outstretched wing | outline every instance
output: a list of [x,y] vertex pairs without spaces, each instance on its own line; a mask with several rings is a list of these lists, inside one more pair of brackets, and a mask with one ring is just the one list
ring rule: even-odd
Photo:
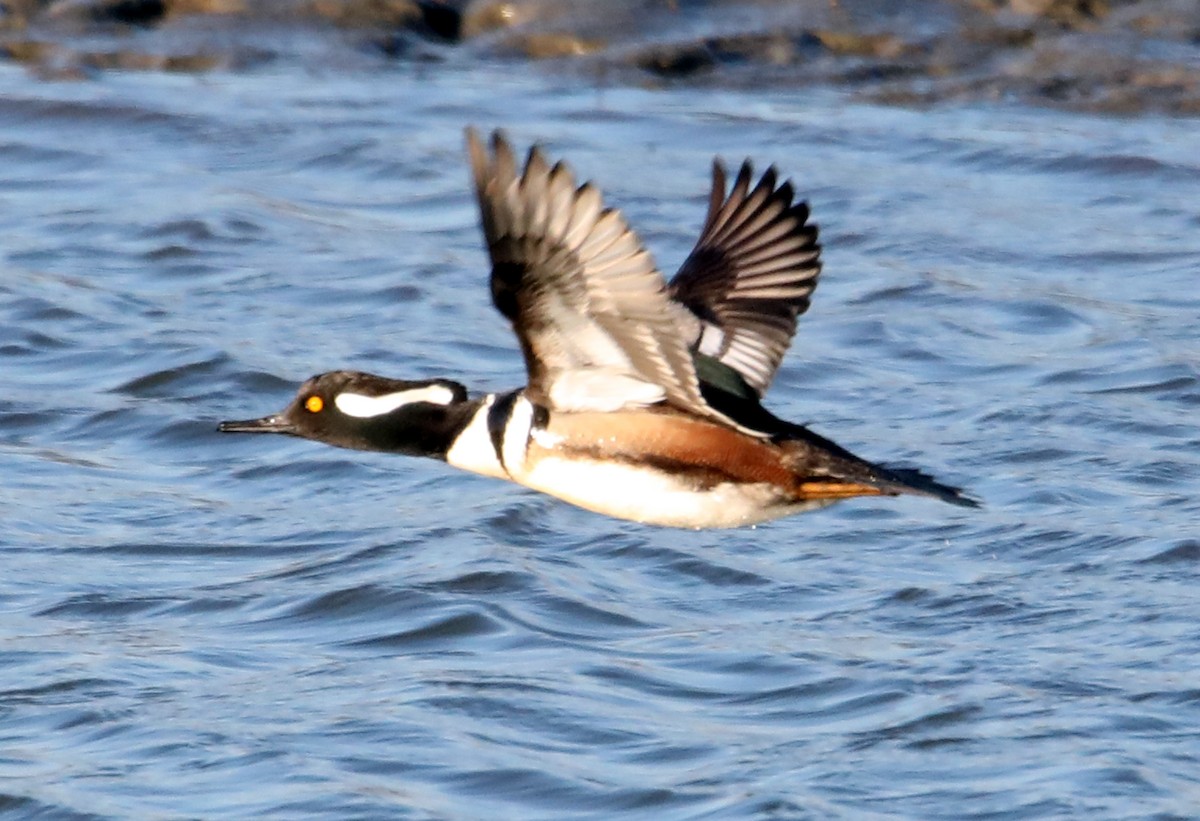
[[496,307],[511,320],[526,359],[531,397],[552,409],[607,411],[665,401],[690,412],[732,423],[703,400],[688,344],[678,322],[679,309],[670,302],[663,279],[650,256],[618,211],[603,208],[600,194],[590,183],[577,188],[571,172],[562,162],[550,168],[537,147],[531,149],[523,171],[519,171],[511,146],[500,132],[493,133],[490,153],[472,128],[467,130],[467,141],[485,237],[492,264],[491,288]]
[[736,371],[760,398],[766,392],[795,332],[797,317],[808,308],[821,268],[816,226],[808,223],[809,211],[806,202],[793,203],[794,192],[790,181],[776,187],[777,170],[769,168],[751,190],[753,168],[745,161],[727,198],[725,191],[725,170],[719,160],[714,162],[713,181],[707,217],[699,241],[670,284],[670,295],[696,317],[686,336],[694,352],[713,358]]

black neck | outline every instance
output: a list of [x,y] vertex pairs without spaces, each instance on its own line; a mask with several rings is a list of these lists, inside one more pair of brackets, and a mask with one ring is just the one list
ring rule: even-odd
[[404,406],[388,414],[363,420],[357,433],[355,446],[361,449],[443,459],[457,437],[470,422],[475,413],[482,405],[483,399],[474,399],[443,405],[422,402]]

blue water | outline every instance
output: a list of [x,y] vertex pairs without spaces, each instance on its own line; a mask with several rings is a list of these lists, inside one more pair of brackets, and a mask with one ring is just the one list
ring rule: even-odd
[[[0,815],[6,819],[1190,818],[1200,815],[1200,346],[1200,131],[1193,120],[1100,118],[985,104],[908,110],[856,104],[838,93],[600,86],[537,67],[483,64],[282,65],[200,76],[118,73],[53,83],[0,65]],[[984,499],[978,512],[920,499],[860,500],[753,529],[717,533],[660,530],[612,520],[432,462],[336,450],[293,439],[218,436],[215,422],[275,412],[310,373],[346,366],[398,377],[453,376],[482,391],[521,385],[521,356],[490,300],[460,135],[465,124],[505,126],[520,145],[538,139],[621,205],[668,272],[685,257],[703,216],[711,155],[777,164],[811,203],[826,247],[826,273],[768,404],[871,459],[918,465]]]

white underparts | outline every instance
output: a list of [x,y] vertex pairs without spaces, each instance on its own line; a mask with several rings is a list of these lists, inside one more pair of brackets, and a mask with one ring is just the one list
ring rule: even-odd
[[429,385],[424,387],[404,390],[377,396],[371,396],[349,392],[340,393],[335,398],[335,405],[343,414],[359,418],[369,418],[387,414],[405,405],[420,402],[442,405],[449,405],[454,399],[454,390],[444,385]]
[[707,487],[698,487],[687,479],[649,466],[610,461],[546,456],[515,480],[520,483],[586,509],[611,516],[655,525],[688,528],[715,528],[736,527],[759,523],[803,510],[824,507],[829,501],[798,501],[785,496],[770,484],[725,482]]

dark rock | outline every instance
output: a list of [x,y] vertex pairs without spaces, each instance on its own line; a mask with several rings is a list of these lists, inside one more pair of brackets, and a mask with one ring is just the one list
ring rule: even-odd
[[159,22],[165,15],[167,11],[166,3],[161,0],[113,0],[115,1],[92,4],[89,8],[94,19],[101,22],[115,22],[130,25],[146,26]]
[[667,77],[685,77],[715,66],[717,61],[709,48],[704,44],[692,44],[678,47],[666,47],[655,49],[637,59],[637,63],[640,67],[656,75]]
[[429,33],[439,38],[450,41],[457,41],[462,38],[463,24],[463,16],[459,4],[454,4],[437,0],[419,0],[418,5],[421,16],[421,26]]
[[311,12],[340,26],[350,28],[400,28],[420,21],[422,14],[415,0],[314,0],[310,6]]

